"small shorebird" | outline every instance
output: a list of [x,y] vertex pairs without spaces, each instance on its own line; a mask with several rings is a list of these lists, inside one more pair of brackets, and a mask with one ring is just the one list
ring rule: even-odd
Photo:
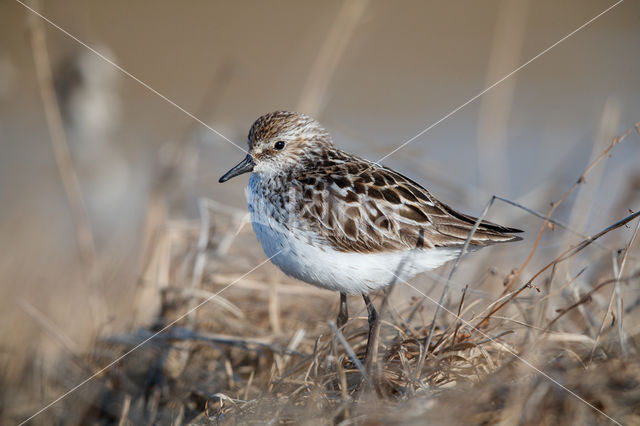
[[[369,361],[379,317],[367,293],[394,283],[397,279],[406,280],[419,273],[436,268],[458,255],[477,219],[458,212],[436,199],[423,187],[400,173],[345,152],[335,147],[329,134],[317,121],[303,114],[279,111],[264,115],[255,121],[248,134],[249,155],[219,179],[221,183],[241,174],[251,172],[248,189],[248,204],[254,231],[266,255],[285,273],[310,284],[340,292],[340,307],[336,324],[341,328],[348,319],[346,294],[361,294],[366,304],[369,321],[369,339],[365,358]],[[521,238],[510,234],[522,231],[482,221],[474,234],[469,247],[471,251],[492,243],[515,241]]]

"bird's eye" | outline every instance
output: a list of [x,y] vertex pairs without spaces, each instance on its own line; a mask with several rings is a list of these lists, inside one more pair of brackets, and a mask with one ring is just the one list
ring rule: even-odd
[[277,141],[276,143],[275,141],[274,148],[277,150],[282,150],[284,148],[285,144],[285,142],[283,141]]

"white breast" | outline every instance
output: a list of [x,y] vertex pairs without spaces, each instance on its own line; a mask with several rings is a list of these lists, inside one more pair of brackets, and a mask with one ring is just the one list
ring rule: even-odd
[[440,248],[421,250],[417,249],[401,252],[367,254],[339,252],[326,245],[314,245],[307,229],[289,229],[274,219],[274,206],[263,197],[259,186],[259,177],[252,173],[249,183],[249,208],[254,231],[266,255],[272,257],[271,261],[287,274],[308,283],[324,288],[351,294],[366,293],[399,281],[396,276],[405,281],[419,273],[436,268],[457,256],[459,250],[454,248]]

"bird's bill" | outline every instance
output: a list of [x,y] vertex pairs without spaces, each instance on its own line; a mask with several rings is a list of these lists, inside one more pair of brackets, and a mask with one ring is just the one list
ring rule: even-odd
[[252,171],[254,167],[254,163],[252,157],[248,154],[242,161],[230,170],[219,179],[219,182],[222,183],[234,177],[242,174],[247,173]]

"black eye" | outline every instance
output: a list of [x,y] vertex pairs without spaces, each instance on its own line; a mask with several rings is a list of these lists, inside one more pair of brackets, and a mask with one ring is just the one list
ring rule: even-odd
[[277,141],[276,143],[275,141],[274,148],[277,150],[282,150],[284,148],[285,144],[285,142],[283,141]]

